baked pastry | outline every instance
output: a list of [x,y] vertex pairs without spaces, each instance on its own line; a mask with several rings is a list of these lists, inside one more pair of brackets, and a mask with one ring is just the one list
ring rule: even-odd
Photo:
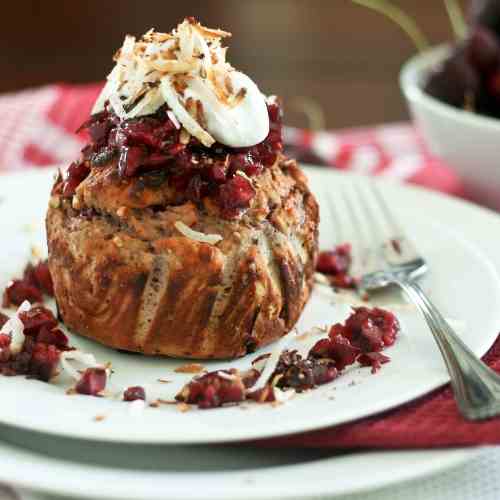
[[207,29],[189,17],[170,33],[150,31],[137,41],[129,35],[115,57],[116,63],[88,121],[82,126],[91,136],[79,159],[55,179],[46,220],[50,268],[60,317],[72,331],[112,347],[147,354],[206,359],[239,357],[288,333],[298,319],[310,295],[317,249],[318,206],[297,163],[282,154],[281,111],[277,98],[265,98],[251,79],[227,64],[220,40],[230,35],[224,31]]

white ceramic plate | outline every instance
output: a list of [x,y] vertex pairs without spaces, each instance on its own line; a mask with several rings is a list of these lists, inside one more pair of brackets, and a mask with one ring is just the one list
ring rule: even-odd
[[[0,443],[0,480],[12,485],[60,495],[102,499],[137,500],[173,499],[192,500],[251,500],[301,498],[315,498],[320,495],[331,497],[350,493],[370,491],[402,481],[437,473],[472,459],[480,450],[415,451],[408,452],[360,453],[330,457],[327,451],[300,449],[261,449],[243,446],[150,446],[86,442],[57,438],[32,432],[7,430],[0,426],[0,439],[16,444]],[[359,472],[370,470],[368,474]]]
[[[138,416],[131,415],[128,404],[108,399],[65,395],[64,386],[17,378],[0,377],[0,422],[20,427],[64,436],[131,443],[210,443],[263,438],[305,431],[342,423],[394,407],[424,394],[446,382],[448,377],[439,353],[429,332],[415,311],[401,309],[396,312],[403,325],[403,331],[397,343],[386,352],[393,360],[373,377],[368,368],[352,368],[333,383],[296,397],[282,406],[248,405],[244,411],[239,407],[181,413],[173,405],[147,409]],[[428,257],[432,271],[426,285],[445,314],[467,325],[462,334],[464,340],[476,354],[483,354],[492,343],[500,327],[500,282],[497,271],[500,267],[500,218],[488,212],[464,203],[418,189],[383,183],[382,189],[391,205],[397,208],[402,222],[411,230],[420,249]],[[36,172],[3,177],[0,187],[0,217],[2,233],[2,258],[0,264],[0,285],[20,271],[26,262],[31,244],[43,242],[43,218],[50,181],[49,173]],[[169,400],[192,375],[172,373],[174,368],[185,362],[177,360],[154,359],[117,352],[73,335],[72,344],[92,353],[102,362],[111,361],[114,367],[113,386],[119,388],[134,385],[146,385],[150,394],[157,393]],[[330,324],[342,319],[349,313],[346,303],[333,304],[333,294],[317,289],[299,323],[298,329],[301,333],[314,326]],[[323,170],[309,170],[312,188],[317,193],[325,213],[328,207],[325,197],[339,200],[339,189],[352,188],[352,182],[360,179]],[[320,234],[323,247],[333,244],[335,232],[331,219],[324,215]],[[237,361],[204,363],[209,370],[227,367],[248,367],[252,359],[265,350]],[[159,384],[158,377],[172,380],[170,384]],[[97,415],[107,417],[101,421],[94,420]],[[343,224],[343,238],[349,237]],[[296,341],[296,346],[303,347],[303,343]]]

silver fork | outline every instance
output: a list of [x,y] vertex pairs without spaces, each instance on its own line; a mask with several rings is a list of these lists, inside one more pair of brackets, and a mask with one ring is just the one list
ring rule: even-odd
[[[345,191],[343,196],[351,222],[358,230],[363,250],[363,272],[360,278],[360,291],[373,291],[395,285],[401,288],[423,315],[444,358],[451,380],[451,384],[459,410],[464,417],[470,420],[478,420],[500,415],[500,377],[473,354],[451,327],[424,291],[416,281],[428,271],[428,265],[412,243],[406,236],[373,180],[370,184],[371,199],[375,201],[376,211],[371,208],[360,184],[355,185],[357,193],[354,201]],[[357,213],[356,206],[360,207],[365,224]]]

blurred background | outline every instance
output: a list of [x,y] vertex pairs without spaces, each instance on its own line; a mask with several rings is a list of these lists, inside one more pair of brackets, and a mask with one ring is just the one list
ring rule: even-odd
[[[314,99],[324,112],[326,127],[333,128],[372,124],[407,119],[408,114],[398,86],[398,73],[403,62],[415,53],[415,48],[397,26],[378,14],[345,0],[183,0],[178,2],[165,0],[76,1],[58,0],[18,0],[2,4],[3,24],[0,34],[0,43],[3,48],[0,58],[0,93],[52,82],[89,82],[102,80],[112,67],[111,56],[121,44],[125,33],[140,35],[151,27],[167,32],[186,15],[194,15],[205,25],[227,29],[235,35],[230,41],[229,62],[253,77],[265,93],[279,94],[285,99],[287,124],[305,127],[307,121],[300,111],[305,97]],[[417,19],[431,41],[438,43],[452,39],[450,24],[442,0],[395,0],[397,4]]]

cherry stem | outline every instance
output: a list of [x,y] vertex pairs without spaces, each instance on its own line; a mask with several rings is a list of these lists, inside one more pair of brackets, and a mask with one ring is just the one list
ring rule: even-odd
[[444,0],[445,5],[452,27],[452,29],[457,40],[459,41],[465,38],[467,30],[465,19],[461,8],[457,0]]
[[366,7],[380,13],[394,22],[404,31],[411,40],[419,52],[423,52],[430,47],[430,43],[425,35],[416,23],[415,19],[410,16],[402,9],[392,4],[386,0],[351,0],[352,2],[361,6]]

